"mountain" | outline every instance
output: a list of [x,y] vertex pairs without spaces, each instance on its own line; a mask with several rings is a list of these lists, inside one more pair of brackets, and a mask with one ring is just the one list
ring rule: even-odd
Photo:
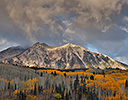
[[0,52],[0,60],[4,59],[11,58],[23,52],[25,49],[19,46],[15,46],[17,47],[11,47],[5,50]]
[[58,69],[67,69],[84,68],[98,68],[98,67],[102,69],[107,68],[115,68],[126,69],[125,66],[124,66],[116,61],[107,56],[100,53],[95,53],[91,52],[88,50],[80,46],[69,43],[62,46],[55,47],[51,46],[46,45],[48,44],[43,43],[41,44],[38,42],[31,47],[24,51],[20,54],[14,57],[10,58],[8,58],[1,61],[4,63],[15,64],[24,66],[35,67],[53,68]]
[[128,69],[128,65],[119,61],[116,61],[119,63],[124,66]]

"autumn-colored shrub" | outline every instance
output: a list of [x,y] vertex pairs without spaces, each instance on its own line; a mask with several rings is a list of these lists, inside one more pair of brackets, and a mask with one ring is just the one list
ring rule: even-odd
[[59,93],[55,94],[54,93],[54,97],[58,99],[62,98],[61,94]]
[[32,95],[27,95],[26,99],[24,100],[37,100],[37,97]]

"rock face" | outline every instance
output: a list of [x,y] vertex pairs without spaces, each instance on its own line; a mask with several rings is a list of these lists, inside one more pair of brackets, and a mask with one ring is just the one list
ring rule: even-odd
[[98,68],[98,67],[102,69],[107,68],[116,68],[125,69],[125,67],[119,63],[107,56],[99,53],[95,53],[91,52],[88,50],[82,47],[69,43],[65,45],[57,47],[48,46],[47,44],[43,43],[44,44],[36,43],[31,47],[26,50],[20,54],[14,57],[2,60],[3,63],[7,63],[21,65],[23,66],[36,67],[52,68],[59,69],[67,69],[84,68]]
[[0,52],[0,60],[4,59],[11,58],[23,52],[25,49],[21,47],[17,46],[18,47],[11,47],[5,50]]

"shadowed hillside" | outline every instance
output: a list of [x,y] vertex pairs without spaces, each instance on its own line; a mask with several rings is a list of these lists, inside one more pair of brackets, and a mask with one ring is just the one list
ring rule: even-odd
[[10,58],[15,56],[21,53],[25,50],[24,48],[17,46],[19,47],[11,47],[7,49],[0,52],[0,60]]

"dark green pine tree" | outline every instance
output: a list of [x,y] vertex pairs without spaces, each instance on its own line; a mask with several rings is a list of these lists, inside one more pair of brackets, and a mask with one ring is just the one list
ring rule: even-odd
[[22,100],[22,91],[21,90],[19,94],[18,97],[19,95],[19,100]]
[[74,82],[74,86],[75,92],[77,88],[79,83],[78,75],[78,73]]
[[39,94],[41,94],[41,88],[39,84],[38,89]]
[[59,90],[60,95],[62,91],[61,87],[61,84],[60,83],[58,88]]
[[42,71],[40,76],[42,77],[43,75]]
[[125,85],[125,87],[128,87],[128,80],[126,80]]
[[78,75],[77,73],[76,80],[78,84],[79,82],[79,80]]
[[55,76],[57,76],[57,74],[55,70],[53,74]]
[[26,96],[26,91],[24,94],[21,90],[20,93],[17,95],[19,96],[19,100],[25,100]]
[[69,100],[69,94],[66,92],[65,100]]
[[53,72],[50,73],[53,75]]
[[81,83],[85,82],[84,81],[82,75],[81,78]]
[[34,89],[34,95],[37,95],[36,87],[36,83],[35,82]]
[[90,77],[91,80],[94,80],[94,76],[92,74]]
[[17,89],[17,85],[15,83],[15,91]]
[[8,89],[10,89],[10,81],[8,84]]
[[65,79],[67,75],[65,74],[67,73],[64,73]]
[[83,88],[83,93],[86,93],[86,89],[87,91],[86,87],[86,83],[84,83]]
[[61,93],[62,99],[64,99],[64,89]]
[[80,91],[78,91],[78,100],[81,100],[82,96],[82,92]]

